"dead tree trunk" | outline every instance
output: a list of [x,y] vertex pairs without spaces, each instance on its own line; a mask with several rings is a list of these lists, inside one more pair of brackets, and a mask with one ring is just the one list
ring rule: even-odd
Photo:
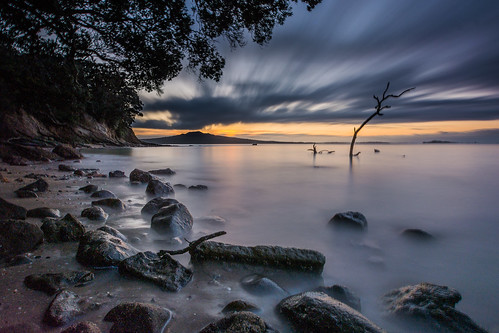
[[391,108],[391,105],[382,105],[387,99],[392,98],[397,98],[410,91],[415,89],[415,87],[407,89],[397,95],[390,94],[386,95],[390,85],[390,82],[388,82],[381,99],[377,96],[373,94],[373,98],[377,101],[377,105],[375,107],[376,111],[365,120],[358,129],[354,128],[354,134],[350,146],[349,157],[351,158],[354,156],[353,151],[354,146],[357,136],[360,131],[370,120],[376,116],[382,116],[384,115],[380,112],[385,109]]

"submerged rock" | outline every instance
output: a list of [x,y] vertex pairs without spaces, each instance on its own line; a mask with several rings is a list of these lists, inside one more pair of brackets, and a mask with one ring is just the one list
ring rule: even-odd
[[27,215],[27,210],[23,207],[13,204],[1,198],[0,199],[0,219],[25,219]]
[[63,164],[59,164],[58,169],[59,171],[68,172],[72,172],[76,171],[76,168],[73,167],[68,165]]
[[79,240],[81,236],[85,233],[85,228],[82,223],[71,214],[67,214],[66,216],[59,220],[48,218],[44,219],[41,228],[44,232],[45,238],[48,242],[62,242],[75,241]]
[[83,156],[79,151],[72,147],[67,145],[64,145],[60,144],[55,147],[52,151],[52,152],[65,159],[79,159],[83,158]]
[[100,207],[98,206],[91,206],[93,207],[86,208],[81,212],[81,216],[93,221],[106,221],[109,215]]
[[44,218],[48,217],[55,218],[59,218],[60,216],[60,211],[56,209],[52,209],[47,207],[38,207],[40,208],[35,208],[28,211],[27,213],[27,217]]
[[349,212],[337,213],[330,219],[329,223],[339,227],[343,227],[361,230],[367,228],[367,221],[364,215],[358,212],[348,211]]
[[142,208],[141,213],[141,214],[146,215],[153,215],[157,213],[161,208],[177,203],[179,203],[178,200],[171,198],[158,197],[153,199],[146,203],[146,205]]
[[148,172],[138,169],[134,169],[130,174],[129,176],[130,182],[134,182],[147,183],[153,179],[153,176]]
[[163,234],[167,234],[174,237],[182,235],[188,232],[192,229],[193,222],[193,218],[186,206],[180,203],[176,203],[162,208],[151,218],[151,228],[157,232]]
[[423,230],[419,229],[406,229],[402,231],[401,235],[407,238],[415,240],[420,240],[425,241],[434,239],[434,236],[427,232]]
[[241,286],[248,291],[253,294],[259,295],[280,294],[284,295],[289,294],[275,282],[267,277],[262,276],[258,274],[252,274],[245,277],[241,280]]
[[165,175],[169,176],[174,175],[177,173],[170,168],[165,168],[167,169],[161,169],[153,170],[149,171],[150,174],[159,175]]
[[97,191],[98,190],[98,186],[92,184],[88,184],[90,185],[87,185],[83,187],[79,188],[79,190],[81,190],[85,192],[86,193],[92,193]]
[[94,278],[94,274],[89,271],[69,271],[71,272],[57,273],[34,274],[27,276],[24,280],[24,284],[30,289],[42,291],[50,295],[52,295],[64,288],[68,286],[84,283],[91,282]]
[[8,257],[27,252],[34,249],[43,242],[43,232],[38,226],[24,221],[12,220],[4,220],[0,222],[0,258],[4,257]]
[[229,303],[222,309],[222,313],[226,314],[236,312],[247,311],[251,312],[259,310],[258,306],[250,302],[248,302],[244,300],[234,300]]
[[159,181],[161,180],[151,179],[153,180],[149,181],[146,190],[146,194],[150,195],[151,196],[174,196],[175,192],[173,188],[170,183],[166,183]]
[[254,313],[245,311],[241,311],[230,314],[223,318],[215,322],[210,324],[202,329],[199,333],[234,333],[238,332],[259,333],[267,333],[276,332],[260,317]]
[[113,236],[105,231],[99,230],[87,232],[81,237],[76,256],[77,261],[82,264],[87,266],[104,268],[116,266],[123,260],[139,252],[130,245],[119,238]]
[[161,257],[154,253],[148,251],[146,252],[141,252],[120,262],[119,266],[118,266],[120,274],[150,281],[158,285],[163,289],[169,291],[178,291],[184,287],[192,278],[193,272],[183,266],[169,255],[166,254]]
[[109,311],[104,318],[105,321],[114,322],[110,332],[113,333],[127,333],[131,332],[152,333],[160,333],[169,331],[164,329],[168,324],[172,317],[171,311],[165,308],[156,305],[136,302],[129,302],[120,304]]
[[373,333],[384,332],[383,330],[360,313],[347,305],[323,293],[317,292],[306,292],[300,294],[291,296],[283,300],[278,304],[277,309],[285,318],[289,320],[294,327],[301,332],[311,332],[322,333],[339,332],[362,333],[371,332]]
[[98,308],[99,304],[90,302],[89,299],[81,297],[70,291],[65,290],[58,293],[53,300],[45,313],[44,322],[51,326],[58,327],[66,324],[72,321],[77,316]]
[[344,286],[340,285],[334,285],[330,287],[320,287],[313,290],[317,292],[322,292],[335,299],[347,305],[360,312],[361,310],[361,305],[360,298],[353,293],[350,289]]
[[116,171],[110,171],[109,174],[109,178],[125,178],[126,176],[124,172],[119,170],[114,170]]
[[472,332],[481,333],[486,331],[480,327],[470,318],[465,314],[455,309],[455,304],[461,300],[461,295],[457,290],[444,286],[427,283],[419,283],[421,284],[407,286],[391,291],[382,297],[387,311],[391,316],[408,317],[421,320],[424,323],[430,324],[436,329],[440,331],[446,331],[464,333]]
[[95,323],[87,321],[84,321],[74,324],[62,331],[60,332],[63,333],[101,333],[101,331],[97,325]]
[[103,198],[101,199],[110,198],[117,198],[117,196],[113,193],[111,191],[105,190],[99,190],[101,191],[96,191],[90,196],[93,198]]
[[15,192],[18,196],[19,197],[25,197],[27,191],[28,192],[33,192],[35,193],[44,192],[48,189],[49,185],[46,181],[42,179],[39,179],[34,182],[23,187],[15,191]]
[[252,247],[233,245],[211,241],[207,241],[202,243],[193,250],[191,254],[194,261],[224,261],[235,262],[244,264],[261,265],[291,270],[306,271],[321,273],[326,260],[325,256],[317,251],[305,249],[290,248],[286,248],[278,246],[256,246]]
[[105,198],[107,199],[96,200],[98,201],[93,201],[90,203],[94,206],[101,206],[109,209],[114,211],[121,212],[126,210],[126,206],[125,205],[120,199],[114,198]]

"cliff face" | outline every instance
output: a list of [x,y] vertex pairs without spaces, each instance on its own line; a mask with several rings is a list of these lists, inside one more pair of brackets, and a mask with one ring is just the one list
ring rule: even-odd
[[74,125],[70,125],[60,122],[55,119],[46,120],[41,120],[23,110],[15,112],[4,112],[0,113],[0,140],[7,141],[14,139],[19,139],[44,143],[51,145],[58,143],[67,143],[73,145],[96,144],[101,144],[121,146],[138,146],[143,144],[135,135],[130,128],[124,129],[117,131],[111,128],[104,123],[99,122],[89,115],[84,115],[80,121]]

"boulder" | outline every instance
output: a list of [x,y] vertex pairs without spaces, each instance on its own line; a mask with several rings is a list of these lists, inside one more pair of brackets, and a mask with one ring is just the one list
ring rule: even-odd
[[208,186],[200,184],[196,185],[192,185],[191,187],[190,185],[188,189],[191,190],[207,190],[208,188]]
[[52,152],[65,159],[79,159],[83,158],[83,156],[79,151],[72,147],[67,145],[64,145],[60,144],[55,147],[52,151]]
[[0,199],[0,220],[3,219],[25,219],[27,215],[27,210],[24,208],[20,206],[11,203],[1,198]]
[[250,302],[248,302],[244,300],[234,300],[229,303],[222,309],[222,313],[226,314],[236,312],[247,311],[251,312],[260,310],[257,305],[254,304]]
[[76,256],[77,261],[82,264],[87,266],[104,268],[116,266],[123,260],[139,252],[130,245],[119,238],[113,236],[105,231],[99,230],[87,232],[81,237]]
[[48,218],[44,219],[41,228],[45,235],[45,239],[49,242],[59,242],[78,241],[85,232],[85,228],[82,223],[71,214],[67,214],[66,216],[59,220]]
[[91,197],[94,198],[103,198],[101,199],[110,198],[117,198],[117,196],[113,193],[111,191],[105,190],[99,190],[101,191],[96,191],[92,193]]
[[58,169],[59,171],[68,172],[72,172],[76,171],[76,168],[73,167],[68,165],[63,164],[59,164]]
[[97,325],[95,323],[87,321],[84,321],[74,324],[62,331],[60,332],[63,333],[101,333],[101,331]]
[[93,207],[86,208],[81,212],[81,216],[93,221],[106,221],[109,215],[100,207],[98,206],[91,206]]
[[257,246],[251,247],[234,245],[210,241],[205,241],[195,248],[191,253],[193,261],[224,261],[255,265],[260,265],[291,270],[304,271],[308,271],[316,273],[321,273],[326,260],[325,256],[319,252],[313,250],[292,248],[286,248],[278,246]]
[[165,183],[159,180],[154,179],[150,181],[149,180],[146,190],[146,194],[153,196],[159,197],[164,196],[174,196],[175,192],[173,188],[170,183]]
[[148,251],[146,252],[141,252],[120,262],[118,266],[120,274],[134,277],[145,280],[150,281],[159,286],[163,289],[169,291],[178,291],[184,287],[192,278],[193,272],[183,266],[177,261],[167,254],[160,257],[156,254]]
[[202,329],[199,333],[234,333],[238,332],[259,333],[267,333],[276,332],[260,317],[254,313],[245,311],[241,311],[230,314],[223,318],[215,322],[208,325]]
[[245,277],[241,280],[241,284],[243,288],[253,294],[258,295],[262,295],[279,294],[284,295],[289,294],[275,282],[268,278],[258,274],[252,274]]
[[107,198],[105,199],[101,199],[96,201],[92,201],[91,204],[94,206],[100,206],[108,209],[112,211],[121,212],[126,210],[126,206],[125,205],[120,199],[114,198]]
[[158,175],[162,175],[171,176],[176,174],[176,172],[169,168],[165,168],[167,169],[162,169],[152,170],[148,172],[151,174]]
[[334,285],[330,287],[318,287],[313,291],[322,292],[339,301],[347,305],[360,312],[361,310],[361,305],[360,298],[353,293],[350,289],[344,286],[340,285]]
[[34,249],[43,242],[43,232],[38,226],[24,221],[12,220],[4,220],[0,222],[0,258],[10,257],[12,256],[30,251]]
[[27,217],[44,218],[48,217],[55,218],[59,218],[61,214],[59,210],[46,207],[38,207],[40,208],[35,208],[28,211],[27,212]]
[[401,235],[409,239],[416,240],[426,241],[434,239],[434,236],[427,232],[423,230],[419,229],[406,229],[402,231]]
[[23,193],[21,192],[33,192],[37,193],[40,192],[44,192],[48,189],[49,185],[46,181],[42,179],[38,179],[38,180],[15,191],[16,195],[17,193],[19,197],[22,197]]
[[113,333],[127,333],[131,332],[152,333],[160,333],[169,331],[164,329],[168,324],[172,317],[171,311],[165,308],[156,305],[136,302],[129,302],[120,304],[109,311],[104,318],[105,321],[113,322],[110,332]]
[[192,229],[193,222],[193,218],[186,206],[180,203],[176,203],[162,208],[152,217],[151,222],[151,228],[159,233],[163,234],[167,234],[174,237],[182,235],[188,232]]
[[421,321],[422,323],[431,325],[438,331],[466,333],[470,332],[483,333],[487,331],[480,327],[471,319],[465,314],[455,309],[455,304],[461,300],[461,295],[457,290],[444,286],[427,283],[419,283],[421,284],[407,286],[393,290],[383,296],[383,301],[389,315],[404,318],[413,318]]
[[119,170],[114,170],[116,171],[110,171],[109,174],[109,178],[125,178],[126,176],[124,172]]
[[349,212],[337,213],[330,219],[329,223],[338,227],[342,227],[361,230],[367,228],[367,221],[364,215],[358,212],[348,211]]
[[128,240],[126,236],[116,229],[109,226],[103,226],[97,229],[105,232],[111,235],[120,239],[124,242],[128,242]]
[[98,190],[98,186],[90,184],[88,185],[87,185],[83,187],[79,188],[79,190],[81,190],[85,192],[86,193],[92,193],[97,191]]
[[49,325],[55,327],[62,326],[74,320],[76,316],[83,314],[91,310],[94,310],[98,308],[99,304],[90,302],[89,299],[81,297],[70,291],[65,290],[58,293],[50,304],[44,315],[44,322]]
[[33,274],[25,277],[24,284],[30,289],[42,291],[50,295],[52,295],[64,288],[70,286],[87,283],[94,279],[94,274],[89,271],[68,271],[70,272],[57,273]]
[[153,215],[157,213],[161,208],[174,204],[179,203],[178,200],[171,198],[158,197],[153,199],[146,203],[146,204],[143,208],[142,207],[141,214],[146,215]]
[[153,176],[149,173],[145,171],[138,169],[134,169],[130,174],[129,176],[130,182],[134,182],[147,183],[153,179]]
[[360,313],[352,308],[341,302],[332,298],[326,294],[318,292],[307,292],[291,296],[283,300],[278,304],[277,309],[299,332],[308,332],[325,333],[336,332],[365,333],[369,332],[376,333],[384,331]]

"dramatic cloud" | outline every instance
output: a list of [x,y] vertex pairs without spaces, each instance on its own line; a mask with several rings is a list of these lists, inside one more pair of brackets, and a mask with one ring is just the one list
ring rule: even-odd
[[136,127],[172,129],[199,129],[212,124],[317,122],[340,123],[357,123],[373,110],[374,102],[372,94],[381,95],[387,82],[391,82],[390,92],[397,93],[409,87],[418,88],[400,99],[390,101],[393,109],[386,112],[382,122],[421,122],[455,120],[486,120],[499,119],[499,22],[499,1],[462,1],[446,0],[422,2],[390,0],[380,1],[330,1],[323,3],[310,14],[300,7],[283,27],[277,29],[269,46],[262,48],[249,43],[245,48],[235,51],[223,50],[228,62],[221,83],[199,82],[194,74],[184,73],[178,78],[166,84],[164,95],[144,95],[145,117],[136,123]]

